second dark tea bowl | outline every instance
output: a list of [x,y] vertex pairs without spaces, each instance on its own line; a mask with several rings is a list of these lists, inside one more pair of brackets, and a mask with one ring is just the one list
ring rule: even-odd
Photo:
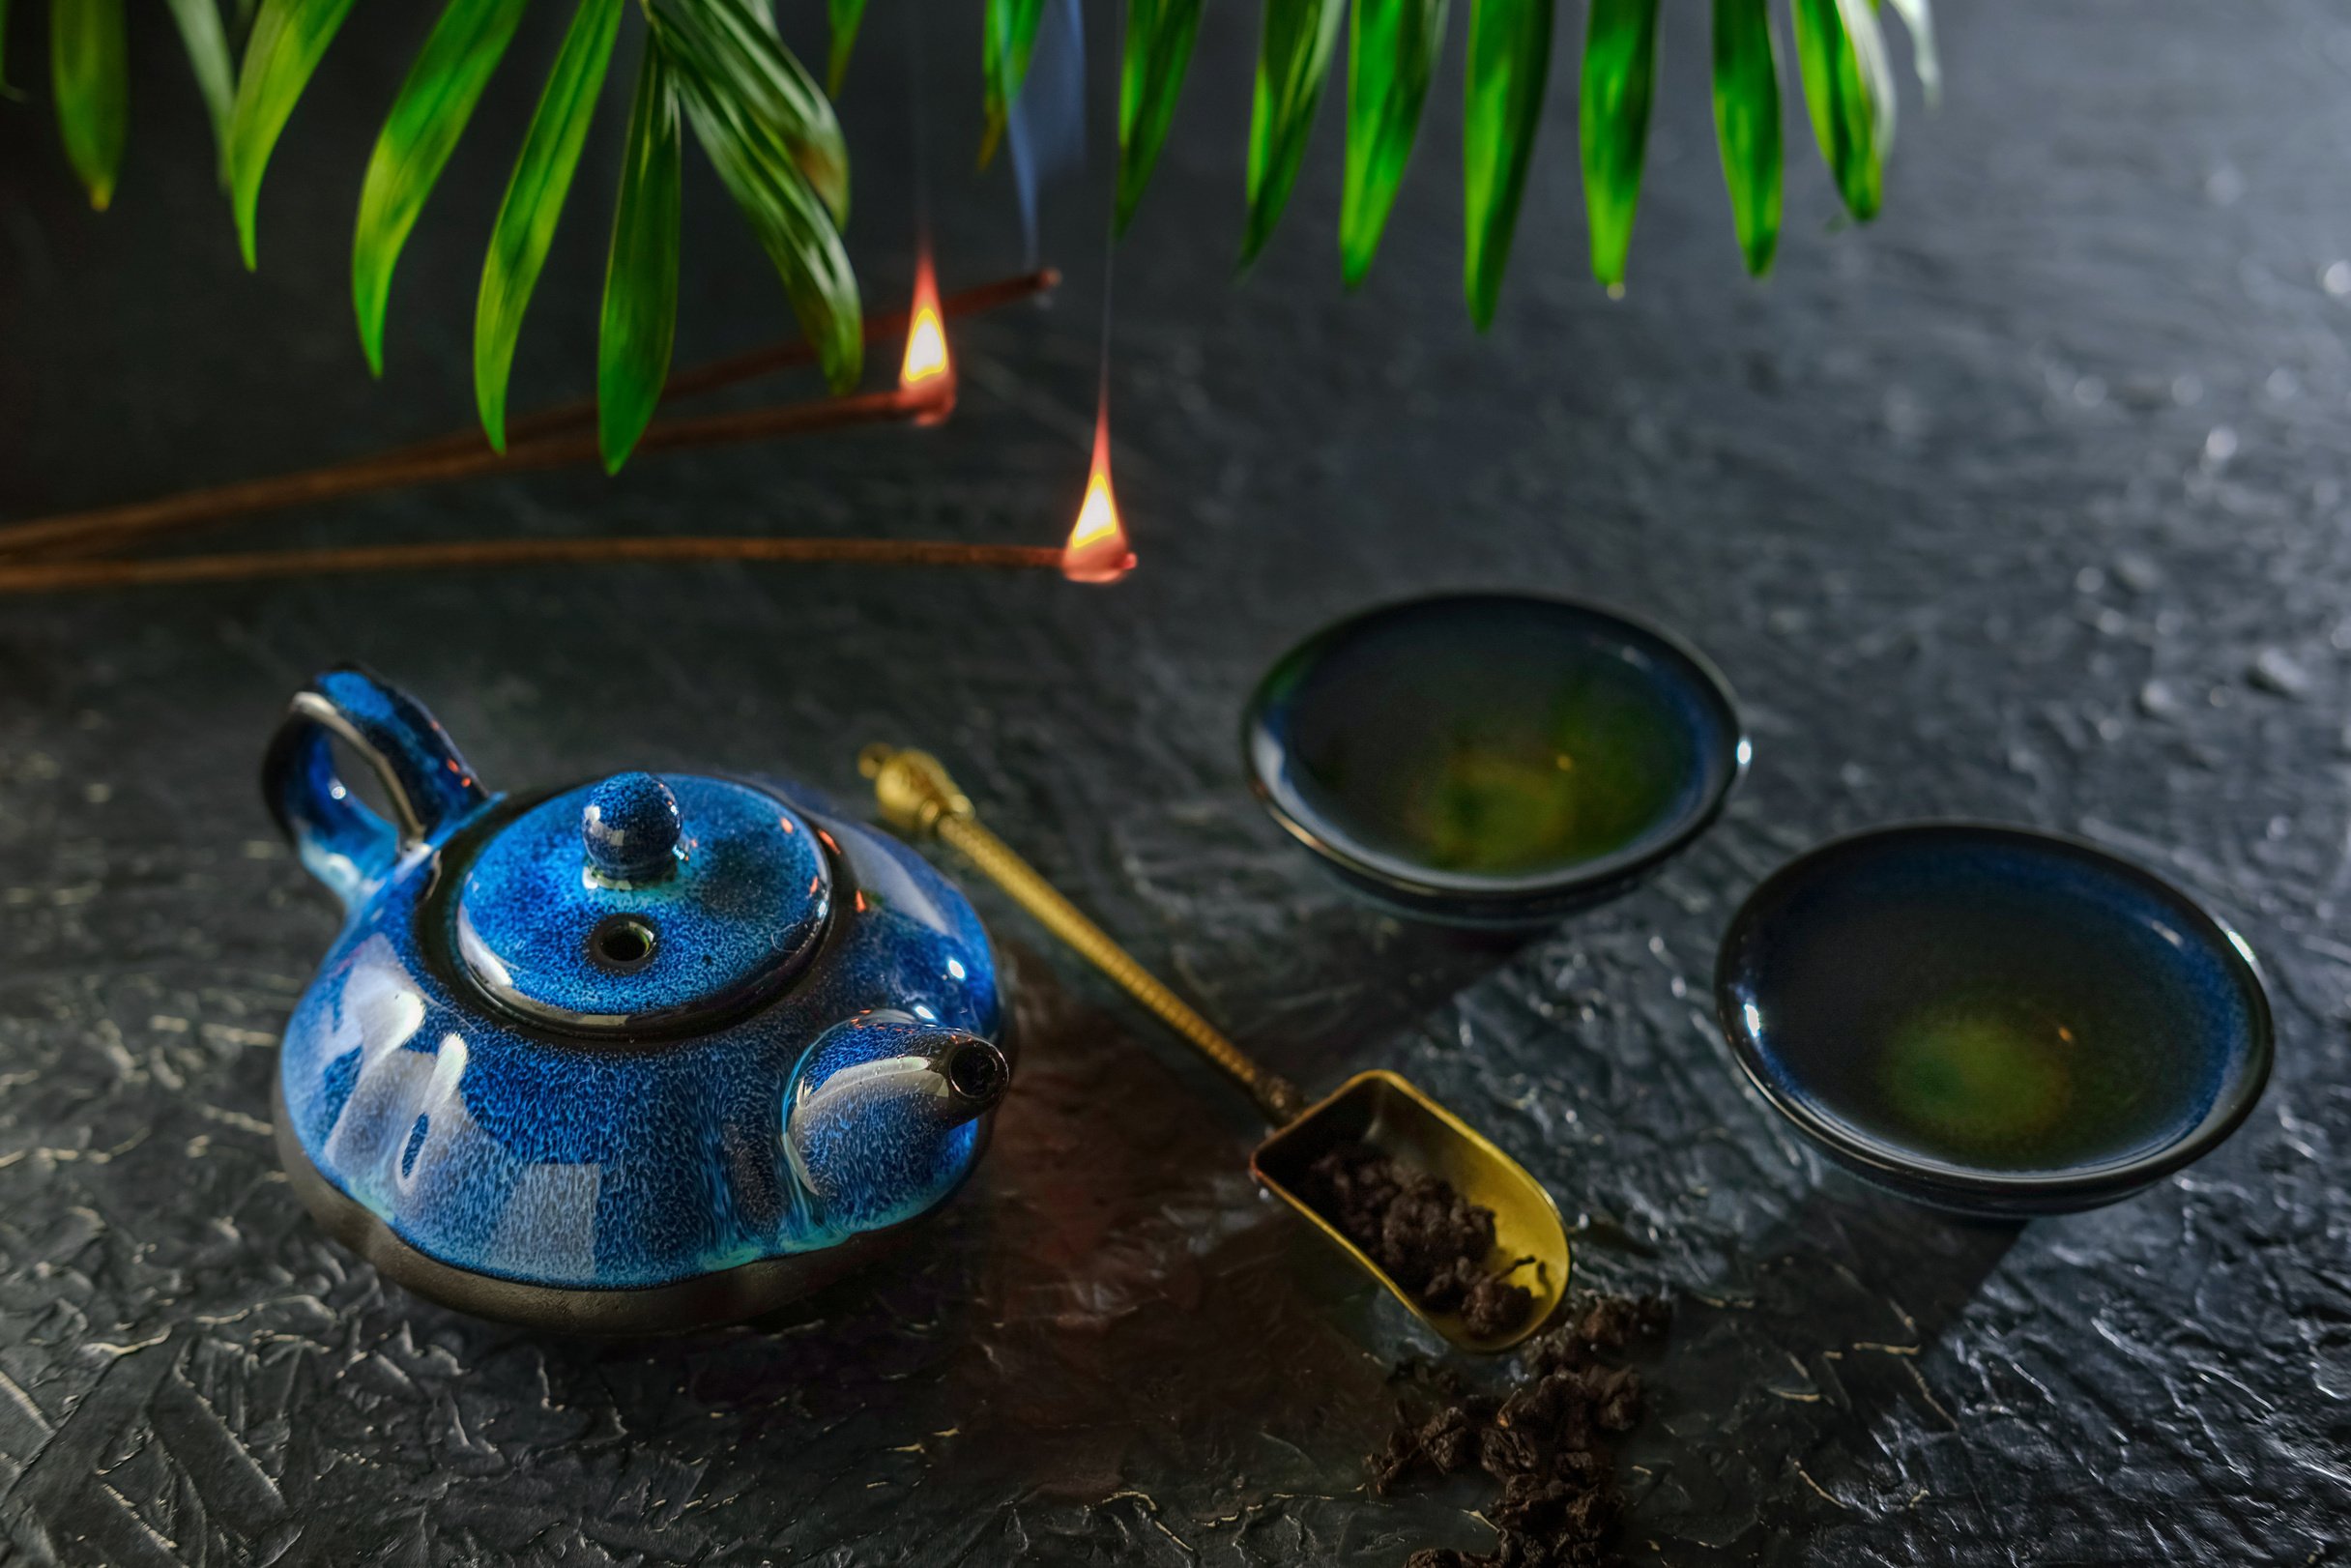
[[2213,1149],[2241,1124],[2260,1096],[2274,1059],[2272,1015],[2252,953],[2234,932],[2167,882],[2093,845],[2022,828],[1936,821],[1874,829],[1821,845],[1772,873],[1738,911],[1721,947],[1715,982],[1719,1018],[1735,1059],[1766,1100],[1828,1155],[1880,1187],[1946,1210],[2007,1220],[2087,1208],[2130,1197]]

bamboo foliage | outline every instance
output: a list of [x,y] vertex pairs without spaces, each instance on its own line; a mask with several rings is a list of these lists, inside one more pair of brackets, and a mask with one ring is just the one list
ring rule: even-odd
[[1418,128],[1420,113],[1444,33],[1448,0],[1354,0],[1350,27],[1348,135],[1340,235],[1343,279],[1351,288],[1365,277],[1401,183]]
[[1647,127],[1655,79],[1659,0],[1591,0],[1581,101],[1581,143],[1593,271],[1597,280],[1611,287],[1622,285],[1644,162]]
[[1472,321],[1481,331],[1490,326],[1496,307],[1543,106],[1552,51],[1553,0],[1472,0],[1465,109],[1465,287]]
[[1713,100],[1722,162],[1741,256],[1752,275],[1767,274],[1775,254],[1782,209],[1783,140],[1777,55],[1765,0],[1714,0],[1712,40]]
[[52,73],[59,129],[67,158],[87,190],[93,208],[102,211],[110,206],[128,135],[128,71],[124,0],[53,0],[50,34]]
[[1130,0],[1121,63],[1118,122],[1119,168],[1114,215],[1114,230],[1122,235],[1134,215],[1170,127],[1199,24],[1203,0]]
[[608,472],[617,472],[651,421],[669,372],[678,297],[682,210],[681,109],[671,68],[660,49],[648,49],[641,62],[608,260],[599,343],[598,379],[599,450]]
[[[818,362],[836,390],[855,386],[862,370],[861,299],[842,237],[850,210],[850,158],[828,96],[843,89],[866,0],[825,0],[826,83],[822,86],[779,37],[770,0],[535,0],[570,18],[553,68],[534,86],[510,69],[504,91],[536,91],[538,103],[497,213],[476,308],[475,370],[481,423],[494,446],[503,441],[508,384],[519,335],[617,56],[634,58],[622,174],[606,259],[597,364],[602,456],[617,469],[646,426],[668,365],[678,305],[682,148],[691,134],[770,258]],[[1259,31],[1240,223],[1244,263],[1269,242],[1302,167],[1324,89],[1346,37],[1341,276],[1351,287],[1368,274],[1405,177],[1453,13],[1466,10],[1462,178],[1465,294],[1478,327],[1493,320],[1545,111],[1559,0],[1253,0]],[[1766,274],[1777,252],[1784,166],[1783,25],[1814,137],[1844,209],[1861,221],[1877,213],[1898,113],[1894,74],[1876,0],[1711,0],[1711,92],[1732,230],[1748,272]],[[396,260],[534,0],[444,0],[392,104],[361,184],[351,263],[355,319],[365,363],[381,375]],[[271,155],[356,0],[166,0],[214,131],[233,225],[248,267],[257,261],[260,194]],[[1658,70],[1659,0],[1586,0],[1577,125],[1594,276],[1613,288],[1626,278]],[[50,97],[65,160],[101,210],[114,198],[131,122],[126,0],[46,0]],[[1126,0],[1118,75],[1116,232],[1133,221],[1175,119],[1206,0]],[[980,35],[982,164],[1001,139],[1023,87],[1047,0],[964,0]],[[1940,87],[1928,0],[1892,0],[1930,104]],[[25,96],[11,85],[0,54],[0,97]],[[0,0],[0,46],[11,3]]]

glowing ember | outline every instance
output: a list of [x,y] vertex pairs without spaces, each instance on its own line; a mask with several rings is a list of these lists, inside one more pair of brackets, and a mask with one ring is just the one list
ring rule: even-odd
[[927,251],[918,259],[910,328],[899,384],[902,392],[919,395],[928,406],[914,422],[929,425],[944,419],[954,406],[956,387],[954,371],[944,333],[931,261]]
[[1089,583],[1114,583],[1134,568],[1137,560],[1120,521],[1112,482],[1106,404],[1099,411],[1088,481],[1083,502],[1064,547],[1061,571],[1071,581]]

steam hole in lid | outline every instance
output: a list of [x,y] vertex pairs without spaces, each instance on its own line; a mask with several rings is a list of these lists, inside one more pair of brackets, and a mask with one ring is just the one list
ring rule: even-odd
[[649,921],[635,915],[617,915],[600,922],[590,936],[590,953],[598,964],[609,970],[624,973],[643,967],[653,957],[657,942],[656,932]]

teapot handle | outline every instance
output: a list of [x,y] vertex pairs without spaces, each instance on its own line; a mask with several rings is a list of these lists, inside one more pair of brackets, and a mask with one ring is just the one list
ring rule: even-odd
[[[274,818],[308,870],[351,907],[388,872],[402,851],[490,799],[438,722],[417,701],[359,666],[345,665],[319,676],[293,698],[265,756],[261,785]],[[391,824],[359,800],[336,775],[329,740],[340,740],[364,760],[380,781],[399,822]]]

